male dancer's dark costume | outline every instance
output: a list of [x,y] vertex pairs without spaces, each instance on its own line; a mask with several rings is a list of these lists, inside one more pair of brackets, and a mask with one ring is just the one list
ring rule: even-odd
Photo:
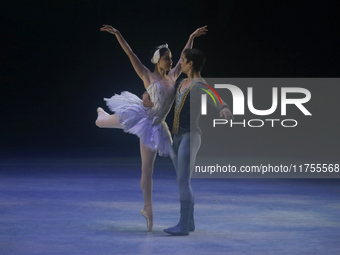
[[[177,89],[176,95],[175,114],[173,126],[173,132],[174,136],[173,141],[173,147],[175,156],[172,158],[176,171],[177,181],[179,189],[181,209],[180,210],[181,215],[179,223],[176,226],[163,230],[167,233],[174,235],[188,235],[190,231],[194,231],[195,227],[193,214],[194,212],[194,198],[191,186],[191,175],[193,171],[197,153],[200,148],[202,131],[198,125],[199,118],[201,114],[201,95],[206,93],[201,88],[207,89],[206,83],[204,79],[201,78],[196,80],[191,84],[181,93],[179,92],[182,85],[186,79],[182,80]],[[208,103],[209,103],[219,110],[225,107],[229,108],[227,104],[222,101],[222,105],[218,102],[216,107],[211,97],[207,95]]]

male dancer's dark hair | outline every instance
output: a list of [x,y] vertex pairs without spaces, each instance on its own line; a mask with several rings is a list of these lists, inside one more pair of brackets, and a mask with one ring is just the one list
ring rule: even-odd
[[205,56],[202,51],[201,51],[197,49],[185,49],[183,53],[185,58],[187,59],[187,63],[189,63],[191,60],[193,63],[193,69],[198,72],[201,72],[205,62]]

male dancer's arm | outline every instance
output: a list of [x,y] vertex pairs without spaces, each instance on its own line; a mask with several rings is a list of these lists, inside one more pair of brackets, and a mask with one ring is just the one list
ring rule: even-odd
[[[229,107],[227,103],[221,99],[222,103],[222,106],[219,101],[219,100],[213,91],[212,91],[202,84],[201,85],[196,88],[199,88],[195,91],[198,91],[200,95],[207,93],[203,90],[199,89],[201,87],[208,91],[214,98],[216,100],[213,100],[210,96],[208,97],[207,98],[208,103],[220,111],[220,117],[223,117],[228,120],[234,119],[233,115],[231,112]],[[149,95],[146,91],[143,95],[143,105],[144,107],[148,107],[150,108],[154,106],[150,99]],[[216,101],[216,105],[215,103]]]

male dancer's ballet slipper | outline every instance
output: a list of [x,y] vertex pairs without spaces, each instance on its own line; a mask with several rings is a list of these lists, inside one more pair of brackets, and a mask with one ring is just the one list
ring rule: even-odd
[[172,235],[179,236],[189,235],[190,229],[189,223],[192,210],[193,206],[193,201],[188,201],[183,200],[179,201],[181,202],[180,214],[181,214],[179,223],[175,226],[170,228],[164,229],[165,232]]
[[149,211],[148,213],[146,209],[145,211],[145,207],[142,211],[141,209],[141,215],[145,217],[146,218],[147,228],[149,232],[151,232],[153,227],[153,213],[151,208],[151,212]]

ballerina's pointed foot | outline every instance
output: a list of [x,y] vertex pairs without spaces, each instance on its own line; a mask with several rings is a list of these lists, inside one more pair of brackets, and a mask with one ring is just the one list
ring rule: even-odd
[[151,232],[153,227],[153,213],[151,208],[151,210],[147,210],[145,207],[142,211],[141,209],[141,215],[145,217],[147,225],[147,228],[149,232]]
[[103,125],[103,121],[105,121],[106,117],[110,115],[106,112],[100,107],[98,107],[97,110],[97,118],[95,122],[98,127],[102,127]]
[[99,107],[97,109],[98,118],[100,115],[110,115],[106,112],[105,112],[103,108]]

